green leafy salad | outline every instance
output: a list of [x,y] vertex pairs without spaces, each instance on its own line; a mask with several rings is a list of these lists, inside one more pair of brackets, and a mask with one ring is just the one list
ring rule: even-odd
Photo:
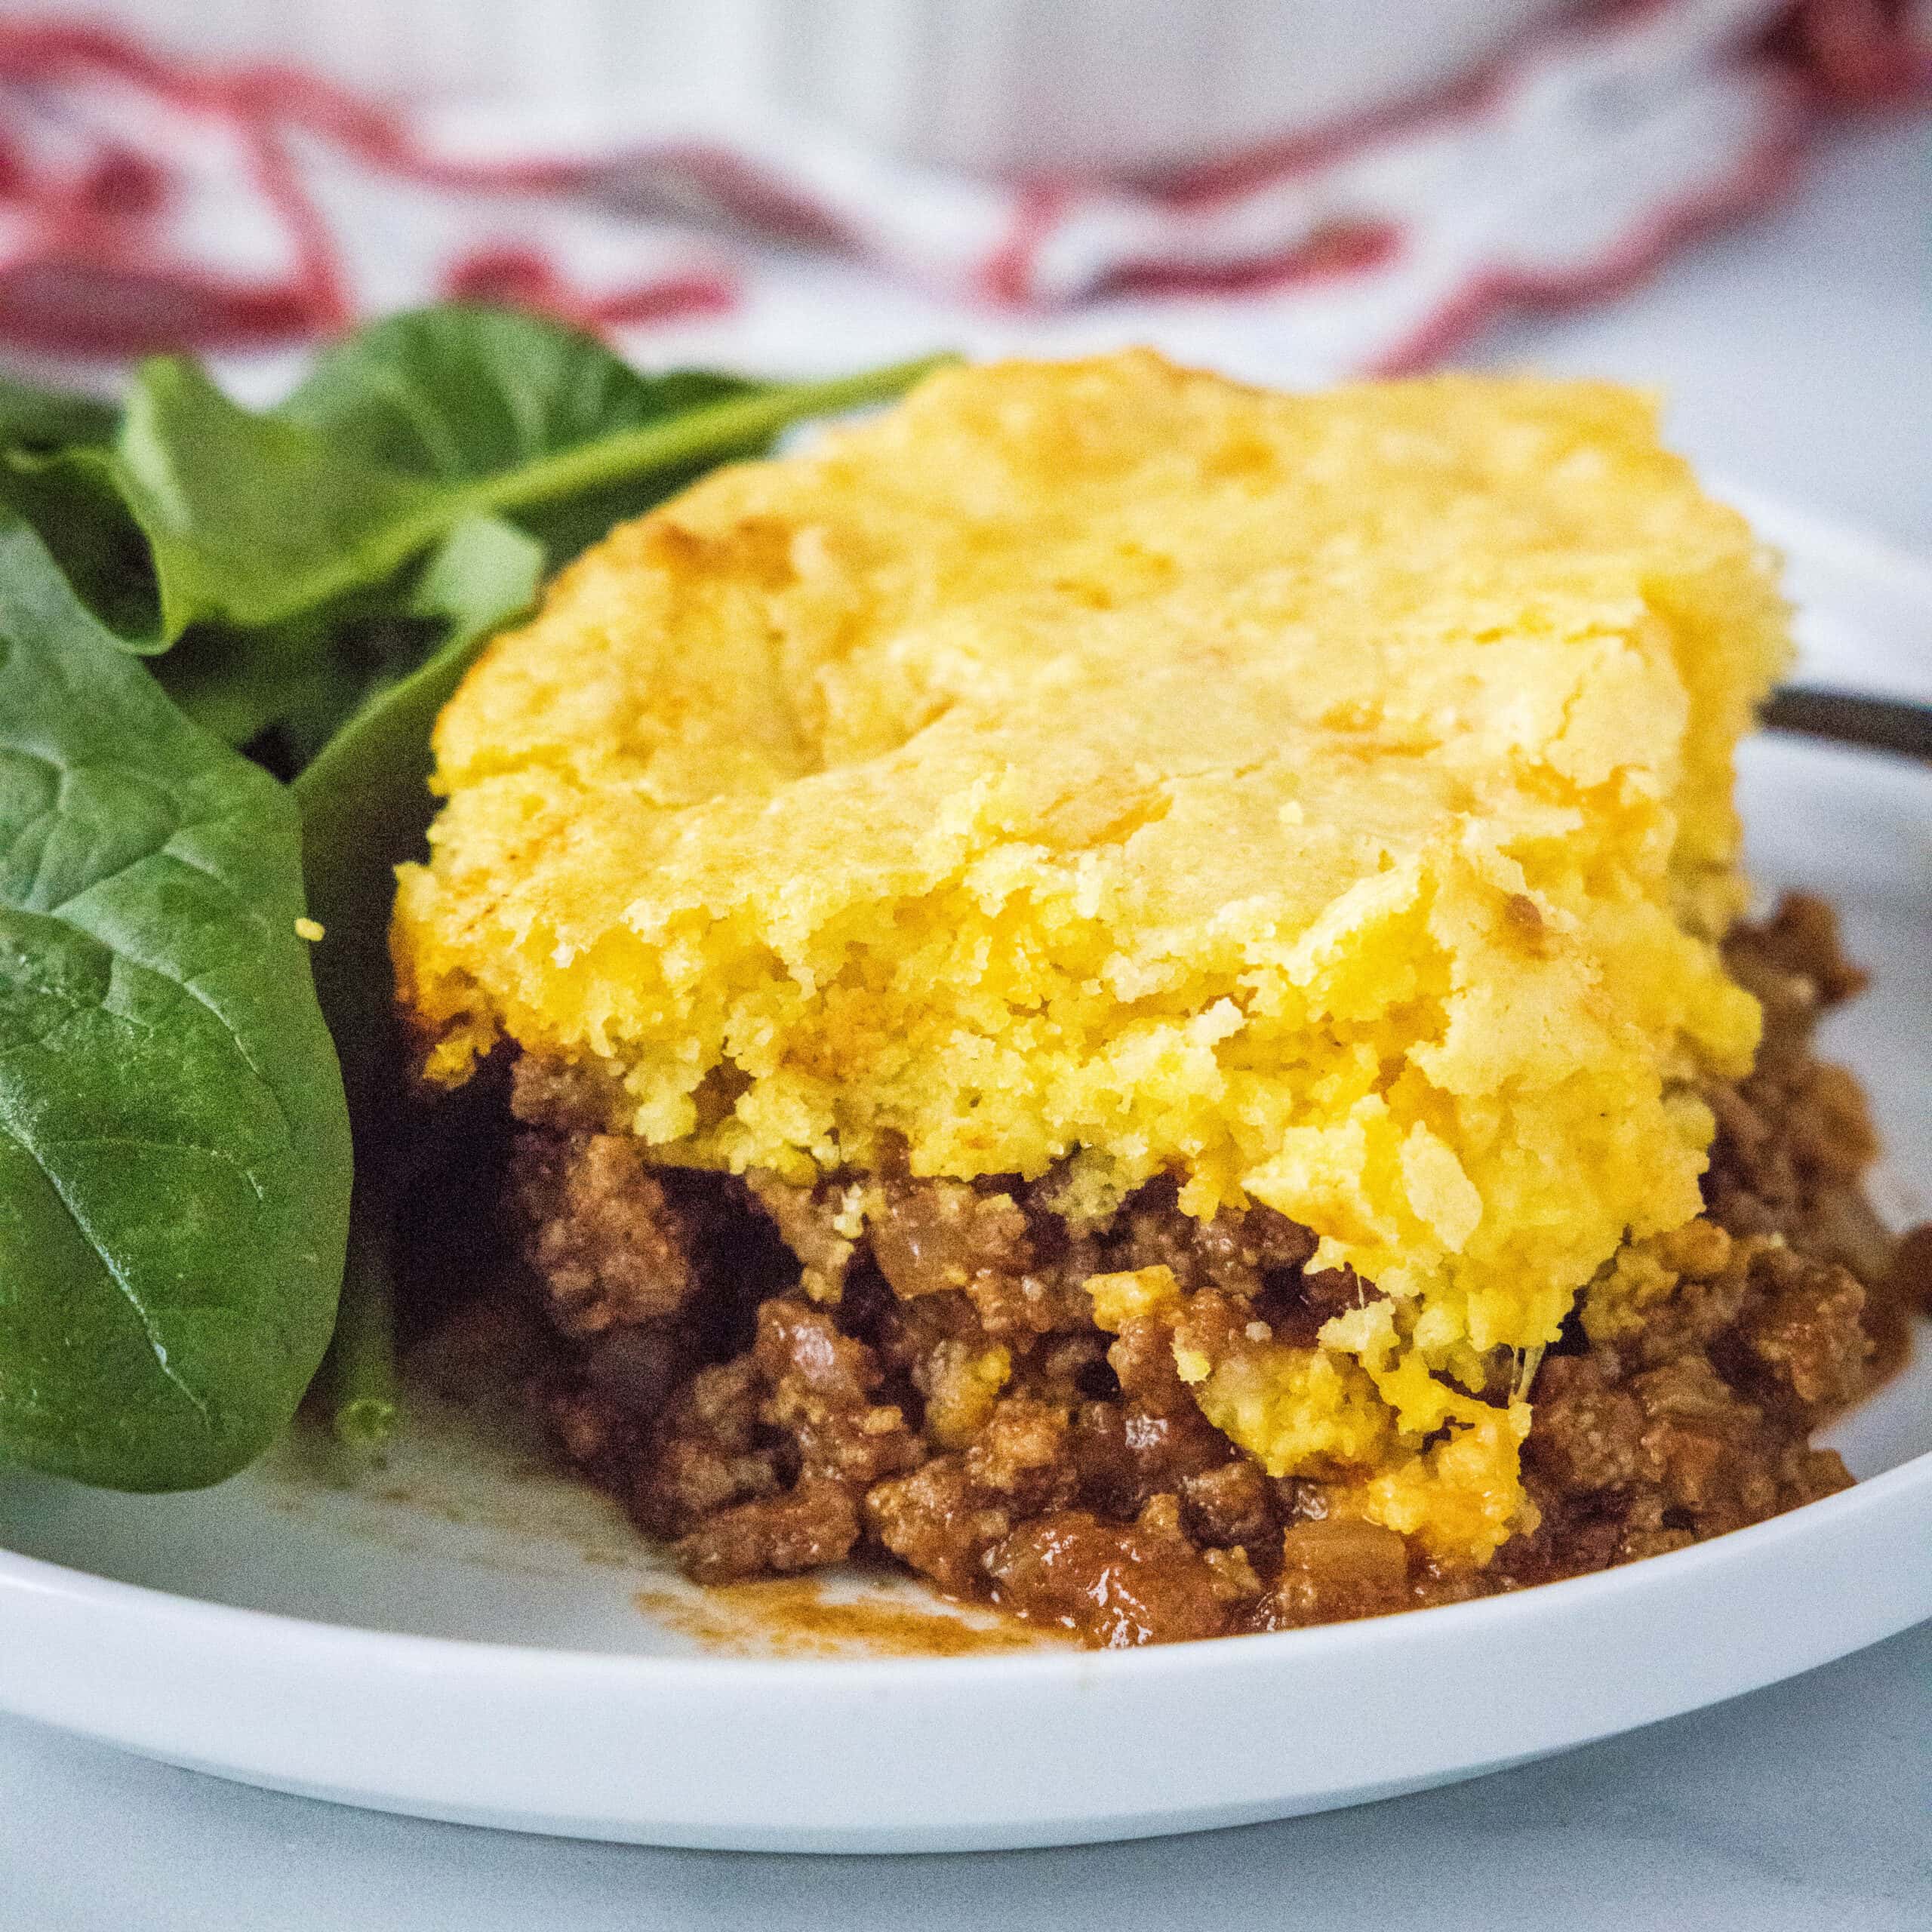
[[0,383],[0,1460],[117,1488],[162,1491],[211,1484],[245,1466],[285,1428],[328,1355],[321,1396],[344,1439],[379,1441],[392,1423],[392,1208],[408,1177],[386,936],[395,863],[416,854],[430,814],[429,734],[438,712],[487,636],[529,607],[543,577],[608,530],[720,462],[760,453],[790,423],[896,395],[924,365],[803,385],[701,373],[641,375],[586,335],[514,312],[453,306],[391,318],[336,344],[284,403],[260,414],[230,402],[191,361],[162,358],[141,368],[121,405]]

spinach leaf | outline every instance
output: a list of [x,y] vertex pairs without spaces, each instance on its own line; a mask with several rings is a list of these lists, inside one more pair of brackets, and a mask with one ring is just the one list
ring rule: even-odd
[[248,749],[278,775],[287,778],[317,754],[342,721],[387,677],[395,658],[412,659],[434,641],[435,629],[404,618],[361,620],[346,612],[312,613],[281,624],[250,631],[214,625],[194,626],[165,656],[149,660],[155,674],[174,702],[201,727],[230,746]]
[[481,518],[458,526],[432,562],[416,592],[416,609],[447,620],[447,641],[426,663],[371,701],[294,782],[302,814],[303,860],[311,909],[324,928],[314,954],[317,990],[336,1041],[354,1121],[357,1155],[351,1227],[335,1335],[319,1379],[336,1436],[354,1450],[378,1451],[394,1429],[398,1411],[393,1357],[396,1290],[393,1218],[417,1164],[417,1126],[405,1104],[387,934],[395,863],[420,854],[432,811],[430,735],[435,718],[491,632],[531,604],[541,574],[543,550],[534,538],[497,519]]
[[371,325],[331,350],[278,412],[367,463],[433,485],[452,523],[454,508],[502,515],[544,540],[554,568],[622,518],[642,511],[695,475],[736,457],[761,452],[780,431],[796,421],[892,398],[944,358],[934,358],[823,383],[771,383],[695,370],[647,375],[632,369],[589,335],[517,312],[457,306],[404,314]]
[[118,426],[120,412],[115,405],[90,395],[37,388],[11,378],[0,377],[0,448],[51,449],[80,445],[103,444],[111,441]]
[[[450,485],[505,476],[543,458],[734,398],[782,392],[784,386],[701,370],[641,374],[589,334],[521,312],[455,306],[404,313],[374,324],[323,354],[309,377],[281,405],[281,413],[321,432],[366,461]],[[551,500],[525,502],[512,510],[518,522],[545,541],[554,567],[666,494],[666,479],[654,469],[640,488],[627,475]],[[762,448],[769,432],[759,430],[736,445],[718,444],[685,474]]]
[[87,606],[125,648],[148,654],[165,648],[161,600],[153,559],[146,537],[117,486],[111,464],[112,445],[90,440],[50,448],[29,443],[8,447],[0,457],[0,504],[29,521]]
[[294,804],[282,786],[189,723],[86,610],[31,527],[8,516],[0,524],[0,1456],[93,1483],[139,1490],[200,1486],[244,1467],[287,1423],[329,1338],[344,1247],[351,1164],[343,1091],[294,923],[303,911]]
[[179,358],[156,358],[141,366],[111,447],[71,448],[39,461],[15,457],[16,472],[61,491],[55,503],[69,512],[91,495],[97,518],[105,518],[104,492],[113,491],[148,545],[158,611],[152,627],[122,633],[131,648],[153,652],[173,645],[191,623],[214,622],[248,629],[273,625],[387,577],[440,534],[435,491],[416,480],[361,462],[298,423],[244,409],[226,398],[195,364]]
[[704,371],[644,375],[587,334],[520,312],[456,306],[402,313],[374,323],[321,353],[309,377],[281,405],[278,414],[325,435],[341,448],[397,471],[451,483],[489,475],[611,434],[774,386]]
[[392,1054],[386,1051],[393,1011],[386,937],[395,864],[418,854],[432,811],[430,730],[489,632],[529,606],[536,593],[544,556],[537,540],[499,519],[480,518],[457,527],[431,564],[414,595],[415,614],[444,619],[449,626],[446,642],[423,664],[368,703],[293,782],[301,814],[303,866],[311,912],[325,931],[314,958],[318,992],[335,1035],[352,1101],[368,1092]]
[[[75,586],[131,650],[165,651],[196,623],[257,631],[401,583],[400,573],[472,516],[503,514],[553,540],[561,527],[577,543],[611,521],[605,494],[629,497],[641,471],[661,491],[665,473],[756,448],[793,420],[896,395],[924,364],[818,384],[762,384],[700,374],[638,376],[593,340],[557,325],[494,311],[454,309],[398,318],[349,339],[278,410],[251,412],[227,399],[195,364],[179,358],[153,358],[140,368],[111,444],[88,441],[46,454],[16,447],[6,454],[5,498],[34,523],[64,562],[85,552]],[[147,547],[147,583],[129,582],[130,527]],[[80,527],[85,538],[63,538],[60,526]]]

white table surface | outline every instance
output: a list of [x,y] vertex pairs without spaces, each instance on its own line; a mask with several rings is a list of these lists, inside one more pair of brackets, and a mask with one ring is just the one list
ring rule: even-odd
[[[795,1860],[578,1844],[416,1823],[234,1787],[0,1719],[0,1926],[9,1932],[508,1932],[508,1928],[784,1927],[784,1932],[949,1932],[949,1928],[1275,1927],[1635,1932],[1921,1932],[1932,1924],[1932,1624],[1857,1657],[1735,1703],[1477,1783],[1343,1814],[1196,1838],[1044,1853],[891,1860]],[[1614,306],[1495,331],[1465,358],[1607,374],[1663,386],[1678,444],[1712,469],[1932,554],[1932,132],[1924,122],[1847,128],[1813,156],[1801,191],[1785,210],[1710,241]]]

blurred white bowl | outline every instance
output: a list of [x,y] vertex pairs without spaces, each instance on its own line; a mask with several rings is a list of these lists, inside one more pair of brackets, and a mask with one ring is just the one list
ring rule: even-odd
[[1506,48],[1537,20],[1572,9],[1576,0],[1379,0],[1373,6],[1319,0],[90,0],[85,15],[193,58],[288,61],[383,97],[501,106],[544,128],[610,139],[666,125],[768,125],[773,115],[791,116],[904,159],[985,172],[1118,173],[1194,164],[1330,129],[1453,83]]

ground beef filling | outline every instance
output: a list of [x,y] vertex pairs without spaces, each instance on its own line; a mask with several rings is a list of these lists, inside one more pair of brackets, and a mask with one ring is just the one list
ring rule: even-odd
[[557,1342],[538,1393],[562,1449],[706,1583],[804,1571],[862,1554],[896,1559],[940,1586],[1112,1647],[1288,1627],[1465,1598],[1609,1566],[1746,1525],[1847,1485],[1838,1457],[1807,1446],[1812,1426],[1863,1392],[1903,1346],[1904,1306],[1932,1259],[1924,1238],[1892,1241],[1857,1192],[1874,1141],[1855,1083],[1809,1051],[1818,1013],[1857,989],[1823,906],[1795,899],[1730,943],[1731,970],[1765,1002],[1767,1038],[1752,1077],[1709,1094],[1718,1124],[1702,1218],[1672,1239],[1673,1290],[1612,1337],[1577,1316],[1536,1371],[1525,1482],[1542,1520],[1480,1570],[1444,1570],[1390,1529],[1329,1515],[1319,1481],[1269,1478],[1204,1419],[1175,1370],[1173,1328],[1149,1317],[1109,1335],[1094,1325],[1088,1276],[1163,1264],[1174,1271],[1194,1334],[1254,1329],[1310,1341],[1328,1316],[1376,1291],[1347,1271],[1311,1269],[1311,1232],[1265,1207],[1198,1222],[1180,1211],[1170,1180],[1140,1189],[1103,1229],[1076,1233],[1051,1208],[1051,1181],[918,1180],[903,1171],[829,1179],[812,1188],[654,1166],[640,1143],[601,1131],[607,1101],[569,1072],[526,1060],[515,1069],[514,1197],[528,1272]]

